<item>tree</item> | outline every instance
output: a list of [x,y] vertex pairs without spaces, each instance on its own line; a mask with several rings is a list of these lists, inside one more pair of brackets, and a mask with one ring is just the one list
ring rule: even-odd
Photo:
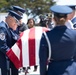
[[[51,12],[49,10],[50,6],[54,4],[54,3],[56,3],[51,0],[0,0],[0,5],[1,3],[3,4],[1,5],[0,6],[1,9],[5,9],[1,11],[3,12],[4,10],[6,12],[9,8],[9,7],[13,5],[17,5],[22,7],[26,9],[27,13],[27,14],[33,13],[31,14],[36,15],[48,13]],[[30,9],[30,13],[29,12]],[[6,7],[5,8],[5,6],[6,6]]]
[[50,11],[49,10],[50,6],[54,4],[55,3],[51,0],[30,0],[32,1],[28,0],[30,2],[28,3],[27,1],[26,8],[29,8],[33,11],[31,11],[34,15],[34,13],[38,15],[40,14],[49,13]]
[[1,12],[5,12],[5,9],[7,5],[8,7],[8,2],[5,0],[0,0],[0,10]]

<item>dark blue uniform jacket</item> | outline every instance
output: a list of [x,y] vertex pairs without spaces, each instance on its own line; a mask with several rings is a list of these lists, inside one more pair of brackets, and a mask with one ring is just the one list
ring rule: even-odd
[[7,65],[8,67],[7,63],[7,59],[8,61],[6,54],[6,53],[13,45],[17,40],[19,38],[15,38],[17,37],[13,32],[11,29],[10,30],[6,23],[2,21],[0,24],[0,66],[2,73],[2,75],[6,75],[7,73]]
[[51,44],[51,54],[50,63],[48,65],[48,71],[46,68],[47,61],[48,55],[48,45],[45,37],[43,33],[43,35],[41,40],[39,53],[40,63],[40,75],[75,75],[76,73],[76,63],[74,62],[74,58],[76,54],[75,55],[76,51],[76,31],[74,30],[69,29],[65,26],[56,26],[55,28],[50,31],[46,32],[47,35]]

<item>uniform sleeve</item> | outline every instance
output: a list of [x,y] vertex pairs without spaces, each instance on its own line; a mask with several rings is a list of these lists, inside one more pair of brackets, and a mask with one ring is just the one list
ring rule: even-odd
[[41,39],[39,52],[39,58],[40,62],[39,60],[40,64],[40,75],[46,75],[47,73],[47,64],[48,52],[48,45],[46,40],[44,34],[43,34]]
[[4,53],[5,55],[6,53],[6,51],[10,49],[9,48],[7,45],[6,39],[7,40],[6,36],[7,36],[6,32],[4,28],[0,28],[0,52]]
[[[76,35],[75,37],[75,47],[74,58],[75,63],[76,61]],[[74,31],[76,32],[76,30]],[[75,33],[75,34],[76,34],[76,33]]]
[[75,48],[75,52],[74,55],[75,53],[74,58],[75,63],[76,61],[76,46]]

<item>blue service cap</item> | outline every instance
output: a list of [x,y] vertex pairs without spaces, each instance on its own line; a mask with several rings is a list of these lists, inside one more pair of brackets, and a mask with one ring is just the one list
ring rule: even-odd
[[76,5],[66,5],[68,6],[74,10],[76,9]]
[[11,10],[7,11],[9,12],[8,15],[9,15],[16,18],[18,20],[22,19],[22,17],[18,14],[15,12]]
[[70,7],[63,5],[54,5],[50,7],[50,10],[55,14],[57,14],[55,15],[61,17],[66,15],[72,12],[73,11]]
[[19,6],[12,6],[14,11],[19,12],[21,14],[23,14],[25,11],[25,9]]

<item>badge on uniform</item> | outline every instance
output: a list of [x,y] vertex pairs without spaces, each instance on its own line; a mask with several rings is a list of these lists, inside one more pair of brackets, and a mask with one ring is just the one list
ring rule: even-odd
[[5,38],[5,33],[0,33],[0,40],[4,40]]

